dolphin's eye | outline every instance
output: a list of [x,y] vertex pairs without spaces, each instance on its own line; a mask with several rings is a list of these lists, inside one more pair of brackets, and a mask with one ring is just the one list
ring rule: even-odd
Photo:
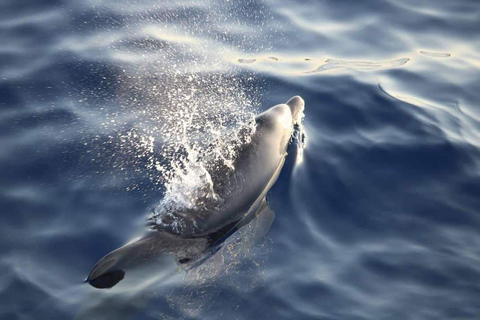
[[182,258],[178,261],[180,264],[184,264],[189,262],[190,261],[192,260],[189,258]]
[[255,120],[255,123],[258,125],[263,123],[265,122],[265,118],[263,117],[259,117],[261,116],[257,117]]

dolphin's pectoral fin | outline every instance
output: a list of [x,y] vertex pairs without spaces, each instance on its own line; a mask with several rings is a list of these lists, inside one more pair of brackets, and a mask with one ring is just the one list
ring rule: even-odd
[[218,230],[212,233],[207,236],[209,246],[218,246],[226,239],[231,235],[241,228],[246,225],[250,222],[262,211],[268,206],[267,200],[265,196],[260,202],[257,208],[249,212],[242,218],[238,220],[232,222]]
[[258,209],[256,210],[255,215],[256,216],[260,215],[260,214],[264,209],[268,207],[268,201],[266,195],[262,200],[260,205]]
[[268,202],[265,195],[254,208],[248,211],[242,219],[233,222],[211,234],[207,236],[208,242],[207,250],[202,257],[188,268],[194,268],[202,264],[202,263],[222,249],[225,243],[231,236],[244,227],[249,225],[253,221],[258,218],[264,215],[263,213],[266,212],[272,217],[267,229],[268,230],[274,217],[274,213],[268,206]]
[[208,235],[207,238],[209,245],[212,245],[220,243],[222,238],[224,238],[230,234],[231,234],[231,231],[235,229],[240,220],[237,220],[232,222],[218,230]]

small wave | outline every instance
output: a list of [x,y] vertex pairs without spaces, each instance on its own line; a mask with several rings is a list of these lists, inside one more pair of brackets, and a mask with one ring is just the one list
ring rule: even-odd
[[469,114],[463,111],[458,101],[452,102],[448,104],[431,101],[425,98],[388,91],[379,83],[378,88],[386,95],[393,99],[420,109],[426,112],[428,118],[419,113],[414,113],[421,121],[437,128],[444,133],[446,138],[453,142],[466,143],[476,147],[480,147],[479,139],[479,134],[477,129],[478,121]]
[[283,61],[279,58],[274,56],[267,56],[269,57],[257,58],[241,58],[237,60],[239,62],[237,63],[246,64],[251,64],[258,61],[265,60],[270,60],[278,62]]
[[354,69],[362,71],[372,71],[382,69],[387,69],[404,66],[410,59],[406,58],[399,59],[388,61],[379,62],[357,61],[353,61],[330,59],[326,60],[324,64],[320,65],[317,69],[310,71],[304,73],[317,73],[331,70],[336,69],[340,69],[347,68]]
[[451,57],[451,54],[449,53],[432,52],[426,51],[420,51],[421,54],[429,57],[438,58],[446,58]]
[[238,61],[239,63],[250,64],[256,61],[258,59],[238,59]]

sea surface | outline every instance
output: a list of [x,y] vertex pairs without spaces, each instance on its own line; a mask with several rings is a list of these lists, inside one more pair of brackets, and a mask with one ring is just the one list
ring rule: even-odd
[[[1,0],[0,9],[0,319],[480,319],[480,2],[476,0],[365,0],[193,1]],[[226,161],[233,159],[223,138],[256,114],[295,95],[301,95],[306,102],[304,126],[307,139],[303,153],[289,155],[286,167],[268,196],[268,213],[233,236],[224,248],[195,270],[179,270],[174,277],[162,277],[162,271],[147,273],[139,284],[98,291],[83,281],[99,258],[142,234],[149,216],[164,204],[166,196],[187,206],[206,167],[198,153],[213,140],[213,151],[227,152]],[[195,167],[178,170],[186,160],[177,154],[195,155]]]

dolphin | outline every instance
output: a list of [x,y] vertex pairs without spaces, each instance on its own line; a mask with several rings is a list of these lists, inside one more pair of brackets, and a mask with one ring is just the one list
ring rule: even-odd
[[215,200],[203,199],[199,208],[170,212],[154,219],[150,225],[150,231],[137,241],[116,249],[99,260],[85,280],[95,288],[111,288],[124,279],[127,270],[139,269],[147,262],[157,270],[165,266],[174,264],[193,267],[203,262],[210,254],[214,253],[229,236],[248,223],[267,208],[266,195],[276,181],[284,165],[288,147],[294,134],[300,130],[305,103],[301,97],[295,95],[287,103],[274,106],[255,117],[256,127],[250,141],[239,147],[233,166],[234,170],[220,170],[211,174],[214,191],[217,196]]

